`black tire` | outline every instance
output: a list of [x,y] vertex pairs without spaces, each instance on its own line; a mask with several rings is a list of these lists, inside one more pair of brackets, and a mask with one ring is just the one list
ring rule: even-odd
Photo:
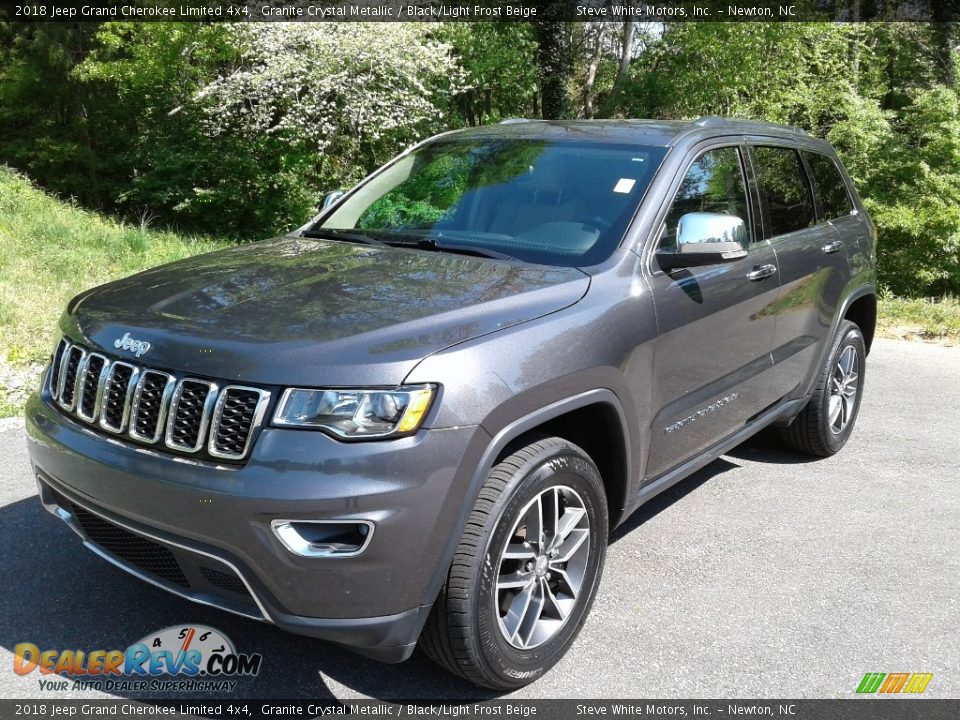
[[[780,430],[781,438],[789,448],[802,453],[820,457],[828,457],[838,452],[848,441],[856,421],[863,393],[866,350],[862,334],[858,326],[852,322],[844,320],[840,325],[825,363],[819,371],[812,395],[807,405],[788,426]],[[856,355],[857,387],[843,425],[838,429],[831,420],[831,391],[835,386],[838,364],[848,348],[852,348]]]
[[[505,457],[491,471],[478,496],[441,591],[418,643],[431,659],[446,670],[475,684],[500,690],[517,688],[536,680],[560,660],[576,638],[591,607],[602,572],[608,536],[608,514],[603,483],[594,463],[582,449],[560,438],[542,438]],[[549,497],[559,498],[568,489],[581,502],[575,513],[585,510],[588,524],[584,551],[577,551],[583,580],[564,621],[545,642],[527,650],[516,648],[506,636],[498,603],[506,598],[498,587],[501,569],[501,553],[518,538],[514,534],[524,509],[527,517],[543,492],[558,487]],[[546,584],[550,576],[537,560],[534,581]],[[565,498],[556,502],[564,509],[556,514],[565,518],[568,511]]]

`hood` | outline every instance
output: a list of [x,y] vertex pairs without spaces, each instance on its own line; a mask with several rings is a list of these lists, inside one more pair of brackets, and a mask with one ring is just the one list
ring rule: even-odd
[[[578,269],[517,264],[452,254],[285,237],[205,254],[162,266],[91,290],[72,301],[64,320],[63,330],[114,357],[127,358],[142,365],[222,379],[272,385],[392,385],[401,382],[421,358],[458,343],[554,312],[577,302],[587,291],[590,279]],[[117,349],[116,341],[128,334],[132,340],[150,343],[149,350],[137,359],[134,351]]]

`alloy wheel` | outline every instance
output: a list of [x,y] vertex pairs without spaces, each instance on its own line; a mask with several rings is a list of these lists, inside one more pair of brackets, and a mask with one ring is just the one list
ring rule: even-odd
[[521,650],[529,650],[545,643],[561,629],[578,601],[589,556],[590,528],[588,515],[582,497],[568,486],[554,486],[543,491],[525,506],[504,546],[500,556],[495,598],[501,633],[510,644]]
[[828,415],[830,427],[833,433],[838,434],[844,430],[852,418],[855,409],[859,388],[859,360],[856,348],[851,345],[847,345],[840,354],[834,369],[830,382],[830,391],[828,407]]

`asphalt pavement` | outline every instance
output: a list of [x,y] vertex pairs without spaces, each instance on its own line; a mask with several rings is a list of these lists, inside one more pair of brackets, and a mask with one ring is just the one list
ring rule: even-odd
[[[837,457],[814,461],[786,452],[768,435],[751,440],[646,505],[614,535],[594,610],[567,658],[543,678],[513,695],[525,698],[766,698],[851,697],[865,672],[933,672],[925,696],[960,698],[960,349],[878,339],[868,360],[864,401],[852,440]],[[443,673],[419,654],[402,665],[382,665],[337,648],[182,600],[122,573],[84,549],[70,530],[41,509],[29,467],[21,421],[0,423],[0,698],[110,697],[95,691],[53,693],[41,690],[36,672],[20,677],[13,672],[13,647],[27,641],[44,648],[121,649],[152,631],[183,623],[209,624],[227,634],[241,652],[260,652],[264,658],[260,676],[241,681],[232,696],[313,699],[466,699],[492,696]]]

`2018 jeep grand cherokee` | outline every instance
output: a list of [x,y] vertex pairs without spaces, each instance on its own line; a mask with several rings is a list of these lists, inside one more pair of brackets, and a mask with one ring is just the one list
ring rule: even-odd
[[294,234],[184,260],[88,291],[69,303],[43,387],[26,408],[30,450],[43,504],[71,526],[91,549],[136,576],[183,596],[390,661],[406,660],[417,642],[442,666],[478,684],[504,688],[528,683],[550,668],[572,644],[591,606],[603,566],[608,532],[644,502],[766,426],[778,425],[788,444],[822,457],[842,448],[855,424],[875,317],[875,229],[830,146],[795,129],[706,117],[696,122],[515,122],[440,135],[400,155]]

